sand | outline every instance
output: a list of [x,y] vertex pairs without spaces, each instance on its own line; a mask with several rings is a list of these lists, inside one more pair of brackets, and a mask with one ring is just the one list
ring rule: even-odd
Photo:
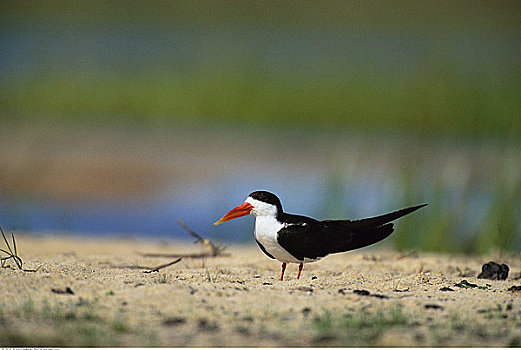
[[[296,281],[297,265],[288,265],[285,281],[279,281],[280,263],[266,257],[257,247],[233,245],[225,249],[231,256],[205,259],[186,259],[159,272],[145,273],[143,269],[121,268],[126,265],[156,266],[173,259],[141,257],[137,252],[185,253],[199,251],[197,246],[169,241],[154,242],[128,239],[76,238],[52,235],[17,235],[18,250],[26,268],[40,268],[35,272],[24,272],[12,267],[0,268],[0,346],[243,346],[248,347],[271,346],[521,346],[521,292],[507,291],[510,286],[521,285],[521,255],[503,256],[500,261],[497,255],[470,257],[417,252],[406,254],[390,250],[367,249],[332,255],[318,262],[305,265],[301,279]],[[491,260],[507,263],[511,269],[508,279],[503,281],[476,279],[482,265]],[[455,287],[463,279],[479,286],[474,288]]]

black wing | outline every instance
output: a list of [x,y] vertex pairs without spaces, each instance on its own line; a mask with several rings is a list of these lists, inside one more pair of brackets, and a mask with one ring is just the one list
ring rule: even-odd
[[342,230],[332,230],[327,224],[310,218],[295,216],[291,215],[291,219],[297,218],[297,220],[288,220],[289,214],[284,221],[289,224],[278,232],[278,243],[287,251],[298,260],[304,260],[304,258],[314,259],[325,256],[331,253],[349,250],[349,243],[353,238],[353,232]]
[[365,247],[378,242],[389,236],[393,231],[393,224],[389,222],[408,214],[426,205],[426,204],[403,209],[387,214],[375,217],[359,220],[330,220],[318,221],[310,218],[286,214],[285,222],[291,223],[287,226],[279,231],[278,240],[279,244],[298,260],[304,260],[304,258],[315,259],[333,253],[343,252],[359,248]]

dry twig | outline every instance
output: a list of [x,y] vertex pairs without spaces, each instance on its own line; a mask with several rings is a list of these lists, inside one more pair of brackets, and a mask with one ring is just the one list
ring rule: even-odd
[[179,219],[178,222],[188,233],[197,240],[193,244],[201,243],[205,249],[205,251],[201,253],[180,253],[176,254],[168,253],[142,253],[138,252],[139,255],[146,257],[158,257],[181,258],[201,258],[223,256],[229,256],[229,254],[224,252],[226,247],[222,246],[216,245],[209,240],[203,238],[198,234],[189,228],[183,221],[184,220]]
[[205,251],[201,253],[190,253],[170,254],[160,253],[145,253],[135,252],[144,257],[154,257],[177,258],[174,261],[154,267],[150,267],[137,265],[112,265],[113,268],[144,269],[143,273],[159,272],[160,269],[170,266],[179,262],[184,258],[198,258],[203,259],[208,257],[229,256],[229,254],[223,252],[226,246],[220,246],[216,245],[209,240],[203,238],[191,229],[179,218],[178,222],[188,233],[197,240],[193,244],[201,243],[205,249]]
[[23,268],[23,263],[22,259],[18,256],[17,247],[15,237],[13,233],[11,233],[11,236],[13,248],[12,249],[0,225],[0,231],[2,235],[4,241],[8,250],[0,249],[1,252],[8,255],[5,257],[0,257],[0,266],[3,268],[11,267],[7,263],[8,260],[12,259],[15,263],[19,270],[26,272],[35,272],[40,269],[41,265],[36,269],[29,269]]
[[171,262],[153,267],[144,266],[140,265],[130,265],[126,264],[120,265],[112,265],[110,266],[114,268],[127,269],[142,269],[144,273],[159,272],[160,269],[173,265],[181,261],[182,259],[183,258],[179,258]]
[[170,266],[179,262],[183,259],[181,258],[179,258],[175,260],[166,264],[159,265],[149,270],[144,271],[145,273],[158,272],[159,272],[160,269]]

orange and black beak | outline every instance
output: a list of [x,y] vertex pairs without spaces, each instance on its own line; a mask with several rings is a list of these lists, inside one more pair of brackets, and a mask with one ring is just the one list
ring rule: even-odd
[[218,221],[213,224],[213,225],[217,225],[224,222],[240,217],[250,214],[253,208],[253,206],[249,203],[245,202],[230,211],[225,215]]

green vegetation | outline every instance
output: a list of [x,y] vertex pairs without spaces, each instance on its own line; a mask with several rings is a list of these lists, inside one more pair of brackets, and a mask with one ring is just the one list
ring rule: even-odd
[[13,233],[11,234],[13,248],[11,248],[11,246],[8,241],[0,225],[0,231],[7,248],[7,250],[3,249],[0,249],[1,252],[6,254],[8,256],[2,257],[0,259],[1,263],[1,267],[7,267],[7,262],[11,259],[15,262],[16,266],[21,270],[23,269],[23,261],[18,255],[15,237]]
[[[511,339],[513,345],[518,341],[516,335],[502,325],[506,317],[499,304],[496,309],[478,311],[479,313],[486,312],[487,318],[473,318],[470,314],[458,313],[452,313],[437,317],[430,313],[404,313],[400,304],[389,309],[385,308],[365,310],[361,309],[333,310],[325,309],[311,320],[314,331],[314,344],[333,346],[380,346],[385,334],[394,334],[392,341],[395,347],[401,344],[428,346],[434,344],[441,346],[445,344],[460,344],[458,339],[472,338],[476,335],[490,339]],[[511,315],[515,318],[519,317]]]
[[[426,207],[395,222],[395,231],[391,237],[394,247],[400,250],[440,251],[454,253],[479,254],[498,253],[499,260],[507,254],[521,251],[521,182],[518,175],[521,170],[519,160],[519,147],[516,140],[493,141],[480,139],[483,143],[471,139],[463,140],[457,137],[448,140],[407,136],[403,137],[393,149],[376,156],[388,163],[381,168],[366,170],[368,166],[363,156],[358,159],[349,159],[348,167],[345,155],[340,154],[330,161],[332,165],[324,179],[324,193],[318,202],[323,204],[318,216],[325,218],[341,218],[348,212],[351,218],[359,218],[417,204],[428,203]],[[380,201],[388,201],[381,211],[360,213],[360,203],[366,200],[360,186],[374,186]],[[372,146],[362,143],[361,148],[370,150]]]
[[4,243],[5,243],[7,250],[0,248],[0,252],[6,254],[6,256],[0,256],[0,267],[5,268],[12,267],[8,263],[9,259],[15,262],[17,269],[27,272],[34,272],[38,271],[41,267],[41,265],[34,269],[27,269],[23,267],[23,260],[19,257],[15,238],[14,233],[11,233],[12,242],[10,245],[1,226],[0,227],[0,231],[2,235]]
[[[0,305],[0,336],[2,346],[125,346],[124,337],[131,332],[135,333],[139,331],[130,327],[121,310],[115,311],[113,315],[104,316],[99,312],[102,308],[97,302],[82,299],[78,302],[67,301],[67,302],[43,300],[42,302],[37,303],[30,298],[19,305]],[[155,344],[147,342],[152,339],[146,336],[133,338],[143,346],[150,346]],[[139,330],[143,336],[147,334],[147,330]]]
[[97,301],[80,299],[80,302],[49,300],[45,299],[38,303],[30,299],[20,304],[0,304],[0,339],[3,346],[157,346],[172,346],[167,335],[172,330],[164,327],[193,327],[191,331],[176,329],[194,339],[210,332],[215,338],[216,344],[225,345],[221,333],[230,327],[243,337],[234,339],[232,344],[244,346],[261,338],[276,339],[278,345],[295,346],[374,346],[406,344],[410,346],[434,346],[475,344],[476,337],[491,345],[496,340],[502,344],[509,343],[514,346],[519,346],[518,331],[513,327],[505,327],[506,322],[515,323],[520,317],[509,309],[508,304],[481,310],[466,313],[421,312],[403,311],[401,306],[370,308],[323,309],[319,313],[296,319],[288,313],[270,312],[269,319],[264,315],[259,319],[243,314],[223,323],[211,321],[203,317],[192,320],[193,315],[179,314],[174,318],[162,315],[156,319],[134,324],[129,321],[130,316],[122,308],[103,312],[104,308]]
[[368,339],[376,339],[387,330],[392,329],[398,329],[406,326],[411,318],[405,316],[398,306],[388,310],[380,310],[373,312],[360,310],[341,313],[336,310],[325,310],[313,319],[313,326],[316,332],[315,341],[319,342],[334,339],[345,342],[348,341],[352,344],[367,344]]
[[[510,181],[513,174],[509,173],[510,161],[499,161],[499,166],[495,170],[496,178],[492,180],[465,178],[466,185],[461,188],[454,187],[454,182],[458,178],[447,178],[446,182],[440,177],[437,183],[421,183],[422,179],[415,177],[400,179],[404,205],[412,203],[411,198],[427,198],[429,204],[420,215],[411,215],[405,219],[397,222],[397,234],[393,235],[395,247],[401,250],[419,249],[425,251],[432,251],[461,252],[469,254],[485,254],[494,251],[498,252],[500,259],[505,252],[515,252],[521,250],[521,238],[519,234],[521,227],[521,217],[518,212],[521,208],[521,181]],[[481,201],[479,210],[473,209],[477,201]],[[464,172],[465,165],[456,170]],[[481,176],[474,173],[475,177]]]
[[427,135],[439,133],[484,136],[510,135],[513,139],[521,137],[520,109],[521,91],[521,75],[513,74],[507,77],[496,77],[491,74],[462,77],[445,68],[431,67],[413,76],[404,84],[365,72],[345,71],[346,67],[337,67],[337,70],[291,76],[263,71],[252,62],[239,67],[232,59],[228,64],[205,67],[193,67],[194,73],[170,71],[163,68],[156,72],[147,71],[134,75],[101,76],[93,72],[51,72],[33,75],[24,80],[4,84],[0,97],[4,115],[28,120],[43,118],[58,121],[110,121],[123,122],[131,120],[143,123],[174,125],[180,121],[235,123],[263,126],[282,126],[303,125],[328,129],[359,128],[411,131]]
[[[118,122],[132,120],[150,124],[164,123],[174,125],[181,120],[273,126],[307,125],[313,128],[342,129],[363,128],[385,130],[396,129],[428,135],[434,133],[521,137],[521,73],[517,67],[521,52],[508,44],[513,37],[517,38],[519,25],[518,4],[512,2],[499,7],[493,2],[470,3],[460,8],[450,2],[434,5],[422,2],[386,3],[301,3],[289,6],[274,2],[265,2],[260,6],[237,2],[127,2],[122,7],[103,1],[79,1],[72,4],[62,1],[25,4],[11,3],[2,10],[2,20],[17,38],[18,30],[40,31],[61,38],[59,42],[44,35],[40,43],[48,49],[28,53],[44,55],[26,58],[31,63],[18,72],[7,71],[2,78],[0,98],[2,118],[101,121]],[[120,47],[117,40],[104,42],[113,34],[116,39],[127,30],[134,33],[121,39],[131,41]],[[136,46],[138,57],[126,49],[126,45]],[[476,41],[483,48],[469,55]],[[497,37],[506,50],[496,49]],[[379,38],[389,38],[395,41],[386,44]],[[149,56],[141,53],[150,49]]]

